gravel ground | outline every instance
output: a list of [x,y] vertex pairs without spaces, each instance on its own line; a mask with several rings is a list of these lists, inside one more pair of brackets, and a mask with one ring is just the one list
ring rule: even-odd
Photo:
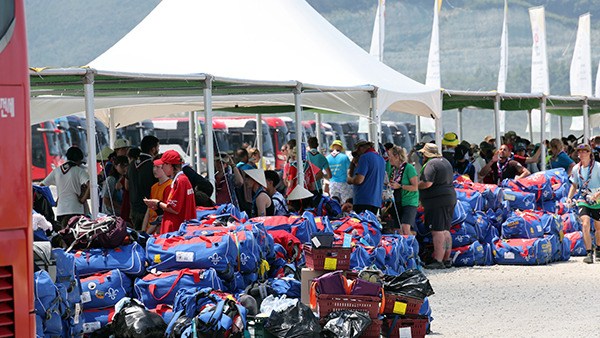
[[593,264],[583,264],[583,257],[572,257],[569,261],[540,266],[519,266],[501,265],[453,268],[444,270],[424,270],[435,292],[430,298],[434,319],[431,325],[432,336],[469,337],[600,337],[600,261]]

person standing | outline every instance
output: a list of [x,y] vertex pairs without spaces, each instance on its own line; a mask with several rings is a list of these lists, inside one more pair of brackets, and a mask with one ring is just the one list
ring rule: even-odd
[[288,215],[287,205],[286,201],[284,197],[276,188],[280,182],[280,178],[276,171],[270,170],[266,170],[264,173],[267,185],[266,190],[269,195],[274,206],[274,216],[283,215]]
[[571,169],[575,166],[575,162],[568,156],[564,149],[563,143],[559,138],[555,138],[550,141],[550,148],[552,155],[549,160],[549,169],[564,168],[568,175],[572,174],[571,173]]
[[102,191],[102,212],[107,215],[121,216],[121,208],[123,200],[122,196],[123,194],[123,187],[120,179],[127,173],[129,162],[127,156],[116,156],[110,173],[104,183]]
[[[46,186],[55,185],[57,188],[57,221],[61,223],[63,229],[65,228],[70,218],[74,216],[85,214],[85,205],[90,194],[89,174],[80,166],[83,162],[84,155],[81,149],[75,146],[68,148],[66,155],[68,161],[56,168],[42,181],[41,186]],[[82,185],[86,185],[85,191],[82,193]]]
[[475,176],[475,166],[471,162],[469,154],[469,149],[462,145],[458,145],[455,149],[454,156],[454,173],[461,176],[466,175],[474,182],[476,181]]
[[216,205],[231,203],[238,207],[239,207],[235,190],[243,185],[243,178],[238,167],[234,165],[233,159],[225,153],[219,153],[215,158],[215,179],[216,201]]
[[348,157],[344,152],[342,141],[337,140],[332,143],[330,147],[333,151],[326,158],[329,164],[332,175],[329,186],[329,193],[331,197],[338,196],[343,204],[345,202],[352,197],[352,188],[346,181],[350,164],[350,161]]
[[324,169],[326,173],[321,179],[317,179],[315,185],[315,189],[317,193],[322,194],[323,192],[322,182],[322,178],[330,179],[332,175],[330,168],[329,163],[323,154],[320,153],[318,149],[319,144],[316,137],[313,136],[308,138],[308,144],[310,148],[307,155],[308,161],[316,166],[321,173]]
[[354,146],[354,150],[356,154],[350,165],[347,179],[347,183],[353,185],[353,210],[358,213],[368,210],[377,216],[382,204],[382,195],[385,176],[385,160],[373,149],[373,143],[363,140],[359,140]]
[[[151,199],[157,199],[162,202],[167,202],[167,198],[170,192],[170,187],[172,183],[172,179],[166,175],[161,165],[153,165],[153,174],[159,181],[153,185],[151,189]],[[151,235],[155,233],[158,228],[158,220],[159,214],[153,208],[147,208],[147,212],[144,218],[142,230]],[[160,159],[163,155],[159,154],[156,159]]]
[[415,227],[417,210],[419,199],[418,185],[419,181],[417,173],[413,165],[407,162],[407,158],[404,152],[404,149],[398,146],[394,146],[388,150],[389,160],[392,167],[389,186],[394,190],[394,207],[392,212],[392,216],[398,225],[400,225],[400,234],[405,235],[412,235],[412,231]]
[[164,213],[161,225],[161,234],[178,230],[180,226],[184,221],[196,218],[196,212],[194,190],[189,180],[181,169],[184,162],[178,152],[173,150],[169,150],[163,154],[161,158],[152,162],[157,166],[161,166],[166,176],[173,177],[166,203],[156,199],[142,199],[148,208],[152,208],[155,210],[161,209]]
[[143,220],[147,210],[147,206],[144,202],[144,199],[149,198],[151,194],[151,188],[157,181],[153,173],[153,157],[158,154],[159,146],[159,139],[153,136],[149,135],[143,138],[141,142],[141,152],[135,162],[130,165],[127,172],[127,181],[126,186],[129,190],[130,206],[130,219],[135,230],[142,230]]
[[424,266],[428,269],[442,269],[451,267],[450,257],[452,246],[452,239],[449,231],[451,226],[455,206],[457,202],[456,194],[453,185],[453,168],[449,161],[439,154],[436,145],[428,142],[420,151],[423,155],[424,159],[424,164],[421,170],[420,182],[418,183],[420,200],[424,210],[424,218],[425,226],[431,230],[434,245],[433,262]]
[[[594,160],[593,154],[590,146],[586,144],[580,144],[576,149],[580,162],[572,169],[571,179],[572,183],[567,198],[568,203],[576,203],[579,208],[579,214],[581,218],[583,227],[582,231],[584,242],[586,249],[586,256],[583,261],[589,264],[593,263],[591,229],[591,221],[594,221],[596,244],[596,260],[600,260],[600,230],[600,205],[599,201],[600,195],[600,163]],[[577,201],[573,200],[577,193]]]

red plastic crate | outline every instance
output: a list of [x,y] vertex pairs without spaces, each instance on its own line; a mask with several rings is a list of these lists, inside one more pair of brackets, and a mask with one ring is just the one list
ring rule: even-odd
[[[402,327],[411,327],[411,334],[413,338],[425,337],[427,329],[428,318],[426,316],[422,317],[421,316],[417,317],[406,317],[398,318],[394,327],[390,328],[394,321],[394,318],[388,318],[384,320],[382,327],[382,335],[387,336],[393,338],[399,338],[399,329]],[[388,336],[388,333],[390,329],[392,330]]]
[[309,245],[304,244],[304,249],[306,265],[307,267],[316,271],[325,271],[348,270],[350,266],[350,258],[352,250],[351,248],[347,248],[337,247],[316,249]]
[[385,293],[385,301],[383,313],[388,314],[411,315],[417,315],[424,300],[417,299],[399,295],[389,293]]
[[367,338],[379,338],[381,334],[381,330],[383,322],[382,320],[376,319],[372,319],[371,323],[360,336],[360,337]]
[[381,298],[379,297],[366,296],[348,295],[332,295],[322,294],[317,296],[317,314],[322,318],[334,311],[345,309],[368,312],[371,319],[377,319],[379,310]]

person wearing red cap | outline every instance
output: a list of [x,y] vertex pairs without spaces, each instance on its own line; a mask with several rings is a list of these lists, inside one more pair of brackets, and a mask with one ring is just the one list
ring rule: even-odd
[[174,177],[166,203],[156,199],[143,199],[147,206],[155,210],[160,209],[164,211],[164,214],[161,226],[161,234],[178,230],[180,226],[184,221],[196,218],[194,190],[188,178],[181,169],[183,161],[179,153],[173,150],[169,150],[159,159],[154,161],[154,165],[161,166],[167,176]]

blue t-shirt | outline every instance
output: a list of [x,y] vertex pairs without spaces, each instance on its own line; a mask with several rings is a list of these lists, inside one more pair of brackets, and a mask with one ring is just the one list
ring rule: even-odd
[[382,156],[372,151],[368,151],[360,156],[357,166],[354,171],[355,176],[359,174],[365,176],[363,183],[359,185],[353,185],[353,190],[354,194],[353,199],[354,204],[374,206],[378,208],[381,207],[382,201],[382,194],[384,179],[386,174],[385,167],[385,162]]
[[563,168],[567,171],[568,171],[570,165],[575,162],[564,152],[560,152],[556,159],[556,160],[550,163],[550,169]]
[[348,170],[350,165],[350,161],[348,157],[345,153],[336,153],[334,157],[334,153],[332,153],[327,156],[327,160],[329,164],[330,169],[332,173],[332,177],[329,182],[346,182],[347,180]]
[[[308,161],[315,165],[315,166],[321,170],[328,168],[329,168],[329,164],[327,160],[324,155],[320,153],[317,149],[310,149],[308,153],[307,152],[308,157]],[[321,190],[322,189],[322,185],[321,180],[317,180],[316,183],[315,189],[317,190]]]

